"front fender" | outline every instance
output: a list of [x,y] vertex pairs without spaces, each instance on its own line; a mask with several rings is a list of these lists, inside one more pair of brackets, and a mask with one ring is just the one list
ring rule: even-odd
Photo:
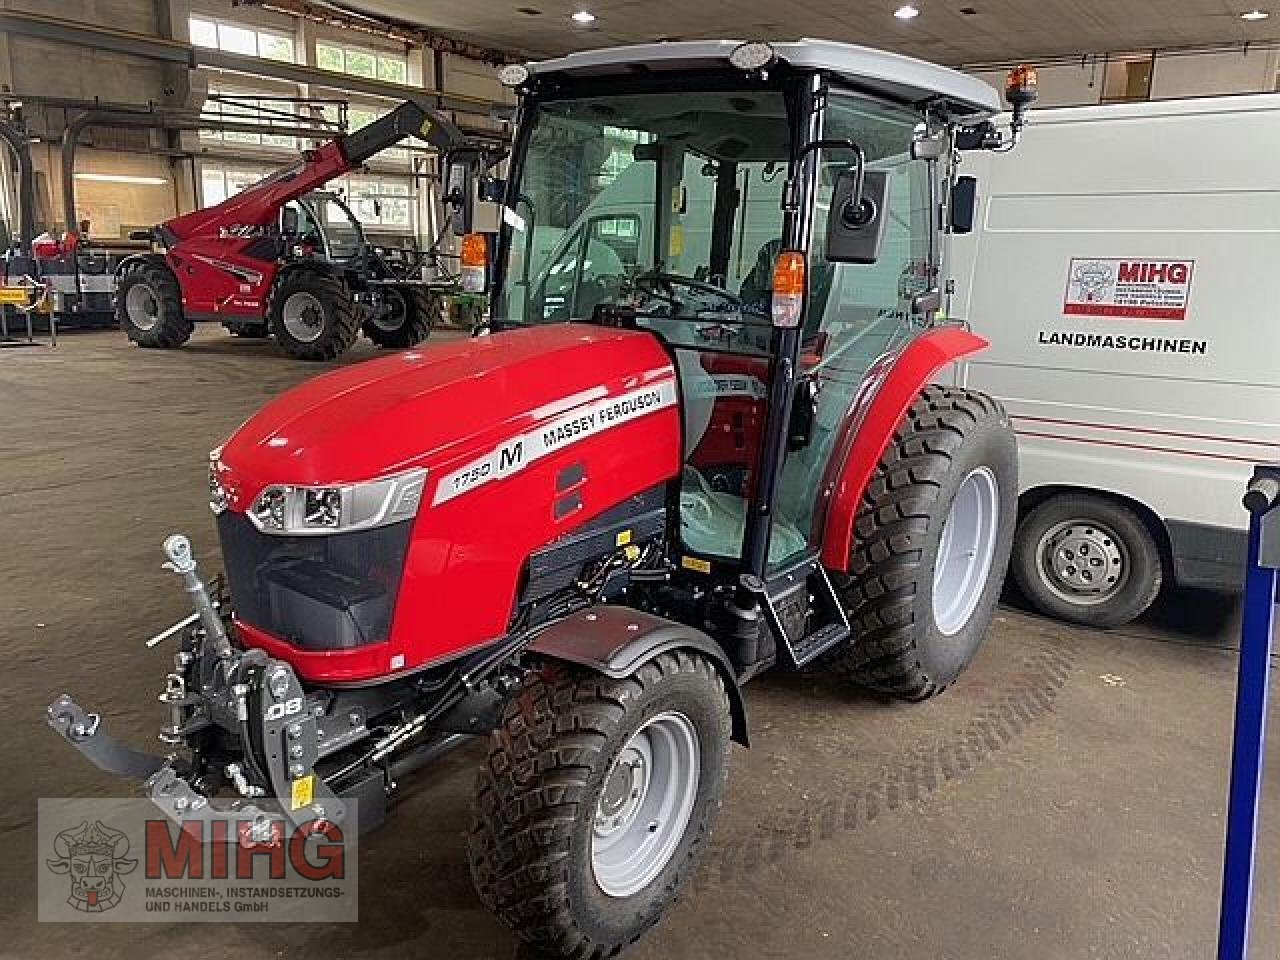
[[987,341],[960,327],[949,327],[926,332],[912,342],[896,360],[868,401],[864,401],[865,415],[855,409],[849,412],[824,488],[832,490],[823,525],[822,563],[829,570],[846,573],[852,546],[857,509],[867,484],[902,418],[921,391],[944,366],[988,346]]
[[695,628],[631,608],[613,605],[600,605],[578,612],[555,623],[540,633],[528,648],[529,652],[540,656],[586,667],[613,678],[620,679],[630,676],[646,663],[663,653],[682,648],[704,655],[720,672],[730,699],[733,740],[745,746],[748,742],[745,704],[731,664],[723,651],[709,635]]

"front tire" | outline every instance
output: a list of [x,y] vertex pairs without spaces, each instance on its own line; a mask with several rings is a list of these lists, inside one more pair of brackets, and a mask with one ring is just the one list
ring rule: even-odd
[[655,924],[689,878],[707,844],[725,787],[731,730],[730,705],[722,679],[709,660],[684,650],[661,654],[630,677],[620,680],[552,663],[532,673],[507,706],[502,725],[493,734],[488,758],[480,773],[468,850],[473,877],[481,899],[525,941],[551,954],[583,960],[612,956]]
[[1017,444],[1004,409],[994,398],[962,388],[931,385],[923,390],[904,417],[869,482],[855,520],[854,543],[847,576],[832,577],[854,629],[850,643],[836,655],[837,666],[859,684],[909,700],[923,700],[943,691],[969,664],[985,639],[1007,570],[1016,519],[1017,491]]
[[180,284],[167,265],[153,261],[140,261],[126,266],[117,282],[116,301],[116,319],[130,340],[145,348],[173,348],[183,345],[192,335],[194,325],[184,314]]
[[271,295],[268,310],[270,328],[278,344],[293,358],[310,361],[332,360],[346,352],[357,339],[359,329],[358,314],[346,284],[336,277],[311,269],[295,269],[278,282]]
[[1032,509],[1019,524],[1012,563],[1013,576],[1025,596],[1040,612],[1066,621],[1102,628],[1124,625],[1144,613],[1159,594],[1164,578],[1163,555],[1150,529],[1138,514],[1118,501],[1087,494],[1070,493],[1054,496]]
[[417,345],[427,339],[434,325],[439,321],[443,306],[441,298],[430,291],[418,286],[388,286],[383,294],[387,302],[388,310],[364,322],[362,329],[365,335],[380,348],[403,349]]

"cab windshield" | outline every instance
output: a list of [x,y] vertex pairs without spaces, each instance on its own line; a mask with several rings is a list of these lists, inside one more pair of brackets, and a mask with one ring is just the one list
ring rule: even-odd
[[782,228],[781,196],[790,148],[789,125],[782,93],[757,89],[749,92],[693,91],[615,95],[540,103],[522,166],[518,201],[504,215],[509,236],[504,267],[504,300],[495,312],[509,322],[526,324],[590,319],[602,306],[634,309],[639,325],[659,330],[671,342],[698,345],[731,335],[767,347],[770,275]]

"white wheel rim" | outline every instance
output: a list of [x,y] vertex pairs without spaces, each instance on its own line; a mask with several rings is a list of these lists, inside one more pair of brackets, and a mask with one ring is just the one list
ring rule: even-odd
[[629,897],[649,886],[670,862],[686,832],[692,813],[699,783],[700,744],[692,722],[681,713],[666,712],[649,719],[629,740],[606,776],[592,824],[591,865],[597,885],[606,895],[616,898]]
[[993,472],[987,467],[978,467],[965,477],[954,497],[944,525],[934,569],[932,598],[935,623],[942,634],[948,637],[957,633],[969,622],[986,588],[994,555],[998,529],[999,488]]
[[136,329],[149,332],[159,323],[160,317],[159,300],[155,292],[149,284],[139,282],[130,286],[125,296],[125,308],[130,321]]
[[384,332],[394,332],[400,329],[407,321],[407,315],[408,311],[406,299],[398,290],[388,289],[384,294],[384,309],[377,310],[372,319],[373,325]]
[[1110,599],[1126,585],[1132,565],[1124,541],[1107,525],[1082,517],[1059,522],[1047,530],[1037,542],[1036,553],[1042,583],[1058,598],[1071,604],[1091,606],[1103,603]]
[[285,329],[294,340],[304,343],[314,342],[322,335],[325,325],[324,309],[319,299],[309,292],[300,291],[292,294],[286,299],[282,309],[282,316]]

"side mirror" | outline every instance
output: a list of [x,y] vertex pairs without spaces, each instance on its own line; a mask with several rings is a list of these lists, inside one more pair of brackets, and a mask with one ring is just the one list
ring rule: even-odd
[[286,206],[281,210],[281,232],[289,237],[297,234],[299,225],[299,213],[296,207]]
[[789,452],[796,452],[805,448],[811,442],[817,418],[818,386],[813,379],[803,379],[797,383],[792,405],[787,440]]
[[861,171],[857,165],[841,172],[834,187],[827,225],[826,260],[839,263],[873,264],[878,260],[882,246],[887,218],[885,214],[890,174],[886,171]]
[[461,156],[448,159],[445,180],[444,204],[453,207],[457,214],[453,221],[453,232],[460,236],[473,232],[475,188],[474,166],[471,156]]
[[959,176],[952,187],[950,199],[950,232],[954,234],[967,234],[972,232],[976,218],[977,206],[977,178],[970,176]]

